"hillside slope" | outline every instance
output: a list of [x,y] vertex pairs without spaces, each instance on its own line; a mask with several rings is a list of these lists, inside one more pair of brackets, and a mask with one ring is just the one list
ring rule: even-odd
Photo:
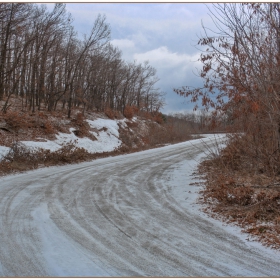
[[186,131],[185,136],[178,137],[174,131],[164,124],[160,124],[154,120],[136,115],[130,118],[126,118],[120,114],[114,116],[99,112],[85,112],[84,114],[78,109],[73,112],[73,117],[69,119],[66,115],[61,112],[32,112],[10,111],[0,114],[0,174],[4,174],[36,168],[41,166],[77,162],[94,158],[142,150],[164,144],[177,142],[185,140],[191,139],[190,133]]

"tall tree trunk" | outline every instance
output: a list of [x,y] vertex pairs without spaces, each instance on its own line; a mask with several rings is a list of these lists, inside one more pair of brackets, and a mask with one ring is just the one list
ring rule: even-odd
[[[278,75],[280,71],[280,7],[279,3],[276,4],[276,8],[278,12],[278,21],[277,38],[278,55],[277,59],[278,65]],[[278,125],[277,132],[278,140],[277,138],[278,144],[278,153],[280,150],[280,116],[279,116],[278,117]],[[278,115],[279,115],[280,105],[280,101],[278,101],[278,113],[277,111]],[[278,100],[280,99],[280,93],[278,93]],[[280,76],[279,79],[280,81]],[[279,89],[279,86],[278,87]]]
[[8,22],[6,28],[6,32],[4,33],[4,37],[3,39],[1,52],[0,71],[0,100],[2,100],[4,95],[5,87],[5,73],[6,57],[8,44],[10,35],[11,25],[13,15],[14,11],[14,3],[12,3]]

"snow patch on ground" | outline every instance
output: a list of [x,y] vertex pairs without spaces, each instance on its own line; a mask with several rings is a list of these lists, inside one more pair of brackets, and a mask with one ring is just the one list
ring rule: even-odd
[[[19,142],[24,145],[29,149],[34,151],[38,149],[49,150],[52,152],[59,150],[63,145],[72,144],[76,147],[84,149],[91,153],[95,153],[110,152],[120,147],[122,142],[119,138],[119,127],[128,128],[127,122],[138,122],[139,124],[138,130],[140,134],[146,129],[145,121],[141,120],[134,116],[131,120],[125,118],[120,120],[114,120],[108,119],[98,118],[94,120],[86,120],[90,126],[94,131],[90,131],[96,138],[98,140],[92,140],[87,137],[79,138],[74,134],[75,128],[70,128],[70,133],[62,133],[60,132],[56,134],[56,140],[39,139],[44,141],[21,141]],[[4,146],[0,146],[0,162],[5,155],[9,152],[10,148]],[[209,135],[201,135],[207,137],[213,136],[208,134]],[[132,130],[129,128],[130,132]]]
[[4,146],[0,146],[0,161],[6,154],[7,156],[8,151],[9,153],[10,148]]
[[103,128],[104,127],[106,128],[108,133],[114,135],[115,137],[119,137],[118,126],[118,124],[116,120],[104,119],[98,118],[100,119],[93,120],[95,121],[87,120],[87,121],[92,128],[95,128],[99,130]]
[[[86,137],[82,138],[77,137],[74,133],[75,129],[70,127],[70,133],[58,133],[56,136],[56,140],[44,140],[44,142],[30,141],[21,141],[25,146],[32,150],[40,149],[49,150],[52,152],[59,150],[63,145],[72,144],[79,148],[83,148],[91,153],[96,153],[109,152],[119,147],[122,143],[119,139],[119,128],[118,124],[120,124],[124,127],[126,127],[125,119],[123,120],[112,120],[99,118],[93,121],[88,119],[87,121],[92,129],[98,130],[98,132],[90,132],[98,139],[94,141]],[[8,153],[9,147],[0,146],[0,159]]]

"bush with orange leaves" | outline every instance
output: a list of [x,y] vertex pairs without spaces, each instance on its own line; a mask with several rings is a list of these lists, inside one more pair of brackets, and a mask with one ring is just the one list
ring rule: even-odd
[[54,126],[52,124],[49,120],[46,120],[44,123],[43,127],[45,128],[45,133],[48,134],[54,134],[55,132]]
[[114,119],[115,115],[113,110],[111,108],[107,107],[104,112],[105,112],[106,116],[111,119]]
[[119,119],[123,117],[121,115],[120,112],[117,111],[110,108],[111,107],[106,107],[108,108],[105,108],[104,112],[107,117],[111,119]]
[[152,112],[142,111],[138,113],[140,114],[139,115],[146,119],[147,119],[157,122],[158,124],[162,124],[164,123],[164,119],[162,113],[157,111]]
[[28,116],[30,116],[26,113],[15,111],[8,111],[5,113],[1,113],[0,118],[1,118],[6,122],[8,126],[16,131],[22,128],[23,129],[27,128],[29,124],[28,123]]
[[124,116],[128,119],[132,119],[134,115],[138,110],[137,107],[133,106],[125,106],[123,113]]
[[134,114],[134,112],[132,106],[126,106],[124,110],[124,116],[129,119],[133,118]]
[[164,120],[161,113],[160,112],[156,112],[155,114],[154,112],[153,120],[159,124],[163,124]]
[[138,113],[139,110],[138,109],[136,106],[132,105],[133,106],[126,106],[124,110],[124,116],[129,119],[133,118],[134,115]]
[[96,137],[91,133],[90,132],[90,126],[86,120],[86,119],[83,113],[79,112],[76,115],[76,117],[70,121],[75,125],[76,130],[73,131],[75,135],[82,138],[83,137],[87,137],[94,141],[96,140]]

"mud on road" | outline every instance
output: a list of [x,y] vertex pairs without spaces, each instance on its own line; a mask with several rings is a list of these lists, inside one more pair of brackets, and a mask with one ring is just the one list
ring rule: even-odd
[[23,174],[8,176],[0,178],[0,276],[174,276],[280,276],[280,254],[249,242],[228,230],[227,226],[218,226],[214,220],[199,212],[194,204],[195,185],[190,191],[191,172],[195,167],[205,148],[205,142],[208,146],[215,145],[215,139],[211,135],[202,142],[198,139],[187,142],[132,154],[96,160],[91,162],[66,166],[45,168]]

